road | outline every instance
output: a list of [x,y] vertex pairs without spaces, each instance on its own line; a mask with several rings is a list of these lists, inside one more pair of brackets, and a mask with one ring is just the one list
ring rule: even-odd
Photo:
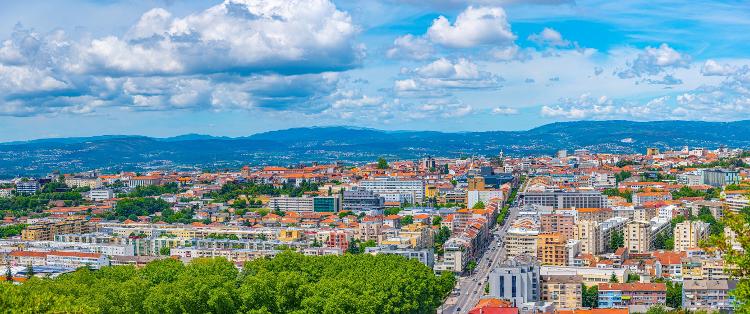
[[471,274],[458,277],[456,288],[459,294],[448,298],[445,304],[438,309],[438,313],[467,313],[479,300],[484,294],[485,285],[490,271],[496,266],[504,261],[506,252],[504,246],[503,239],[509,227],[511,222],[515,220],[518,214],[518,208],[514,204],[510,208],[509,215],[504,224],[493,229],[493,234],[491,242],[485,251],[481,253],[477,260],[477,267]]

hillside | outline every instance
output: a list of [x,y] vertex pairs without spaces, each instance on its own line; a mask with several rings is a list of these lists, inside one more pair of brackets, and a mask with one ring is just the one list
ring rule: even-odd
[[463,156],[475,154],[495,155],[501,150],[510,155],[550,154],[559,149],[587,148],[593,151],[620,153],[644,152],[645,147],[674,148],[686,145],[712,148],[724,145],[731,147],[750,147],[750,121],[724,122],[669,121],[649,122],[610,121],[579,121],[554,123],[523,131],[458,132],[454,133],[427,131],[386,131],[371,129],[343,127],[321,127],[297,128],[261,133],[245,137],[233,138],[191,134],[168,138],[155,138],[140,136],[110,135],[84,138],[45,139],[0,144],[0,177],[10,177],[18,175],[39,175],[57,169],[65,172],[92,169],[102,169],[106,171],[159,169],[221,168],[236,167],[245,164],[288,164],[317,161],[324,162],[336,161],[349,162],[373,161],[380,156],[391,158],[418,158],[425,155],[448,156]]

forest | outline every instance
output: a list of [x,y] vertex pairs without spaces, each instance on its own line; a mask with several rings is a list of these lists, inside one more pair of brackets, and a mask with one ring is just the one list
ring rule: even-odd
[[432,270],[417,261],[394,255],[305,256],[291,252],[283,252],[273,258],[262,258],[246,263],[241,270],[225,259],[196,259],[186,265],[174,259],[167,259],[153,262],[140,269],[130,266],[113,266],[95,270],[83,268],[55,279],[34,278],[20,285],[0,283],[0,312],[19,313],[427,313],[433,313],[454,285],[455,280],[452,274],[435,275]]

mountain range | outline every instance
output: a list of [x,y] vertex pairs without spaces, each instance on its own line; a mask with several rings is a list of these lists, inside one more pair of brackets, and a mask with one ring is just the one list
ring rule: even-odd
[[675,148],[684,146],[714,148],[720,146],[750,148],[750,120],[730,122],[670,121],[640,122],[613,120],[609,121],[592,121],[558,122],[523,131],[448,132],[426,131],[388,131],[350,127],[316,127],[296,128],[255,134],[245,137],[220,137],[197,134],[189,134],[167,138],[160,138],[132,135],[107,135],[90,137],[56,138],[0,143],[0,177],[43,175],[55,169],[65,172],[99,169],[106,171],[166,169],[170,170],[234,168],[245,164],[262,165],[268,164],[287,165],[299,163],[339,161],[349,163],[372,161],[382,156],[391,159],[413,159],[427,155],[451,157],[474,155],[497,155],[501,150],[507,155],[528,155],[551,154],[560,149],[584,148],[597,152],[625,153],[644,152],[646,147]]

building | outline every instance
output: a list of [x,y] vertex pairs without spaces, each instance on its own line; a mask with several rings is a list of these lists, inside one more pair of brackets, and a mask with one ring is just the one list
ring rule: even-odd
[[34,180],[24,180],[17,182],[15,185],[16,193],[21,194],[33,194],[37,192],[40,188],[40,185],[38,181]]
[[627,269],[623,268],[610,268],[588,267],[558,266],[540,266],[540,276],[581,276],[583,284],[590,286],[609,282],[613,275],[617,278],[619,282],[625,282],[629,273]]
[[311,197],[297,197],[281,196],[279,197],[274,197],[269,200],[268,207],[273,210],[302,212],[310,212],[314,211],[314,199]]
[[574,238],[580,241],[581,247],[581,252],[591,254],[599,254],[599,249],[598,245],[599,233],[598,224],[596,221],[586,220],[579,220],[575,225],[574,234]]
[[114,198],[114,192],[110,189],[93,189],[86,193],[86,198],[93,201],[101,201],[108,200]]
[[103,182],[97,177],[90,177],[68,176],[66,174],[64,181],[67,186],[73,188],[87,187],[91,189],[97,189],[103,186]]
[[543,233],[559,233],[561,237],[565,240],[574,239],[575,231],[575,216],[558,213],[540,214],[540,231]]
[[649,156],[659,155],[660,153],[660,149],[651,147],[646,149],[646,155]]
[[127,186],[131,188],[134,188],[143,186],[160,185],[161,183],[161,177],[157,176],[132,176],[127,182]]
[[708,223],[701,221],[685,221],[675,225],[674,232],[674,251],[686,251],[689,249],[699,248],[701,241],[708,238],[710,229]]
[[633,221],[626,224],[625,229],[623,234],[625,246],[629,252],[638,253],[650,251],[650,247],[651,239],[649,231],[650,227],[649,223],[640,221]]
[[534,257],[526,255],[522,255],[512,259],[495,268],[490,272],[488,281],[490,290],[489,296],[495,298],[509,301],[516,307],[528,302],[535,302],[540,300],[540,279],[539,266]]
[[556,309],[576,309],[582,307],[582,277],[575,275],[568,276],[564,275],[556,276],[542,276],[541,292],[542,300],[553,303]]
[[620,308],[627,307],[631,305],[639,305],[652,306],[666,303],[666,284],[662,283],[598,283],[598,296],[599,308]]
[[27,241],[53,241],[56,235],[67,234],[75,234],[88,233],[93,231],[93,226],[84,220],[78,219],[69,219],[71,220],[55,221],[47,221],[34,224],[26,227],[22,232],[22,240]]
[[353,187],[352,189],[343,191],[343,209],[349,211],[364,211],[383,210],[384,208],[385,199],[373,192],[360,187]]
[[391,178],[378,178],[373,180],[364,180],[359,183],[360,187],[384,197],[386,202],[391,202],[422,203],[424,199],[425,183],[420,180],[398,180]]
[[700,310],[713,311],[720,311],[732,312],[734,299],[728,294],[737,287],[737,280],[724,280],[687,280],[683,281],[682,303],[682,307],[687,310],[694,311]]
[[399,255],[407,258],[414,259],[419,261],[425,265],[431,268],[434,266],[434,255],[433,250],[429,249],[424,249],[418,250],[405,248],[401,248],[395,245],[382,245],[384,246],[371,247],[365,248],[365,253],[374,255],[383,254],[388,254]]
[[510,228],[505,235],[504,240],[508,259],[523,255],[529,255],[536,258],[537,250],[537,243],[538,231],[518,228]]
[[633,200],[633,204],[637,206],[642,205],[648,202],[667,201],[672,199],[671,193],[667,192],[639,192],[633,194],[632,198]]
[[558,233],[540,233],[537,238],[537,252],[536,257],[542,265],[548,265],[567,266],[569,258],[567,248],[567,241]]
[[526,205],[534,205],[549,206],[554,209],[573,208],[600,208],[605,207],[607,200],[606,196],[597,191],[578,191],[574,192],[562,191],[555,191],[553,192],[524,192],[520,194],[519,199]]
[[341,199],[336,196],[319,196],[313,198],[313,212],[332,212],[334,213],[339,212],[341,205]]
[[503,200],[503,192],[500,190],[470,190],[466,192],[467,199],[466,206],[469,208],[473,208],[477,203],[481,202],[486,205],[493,199],[498,199]]
[[727,185],[734,184],[738,184],[740,181],[739,172],[735,170],[715,169],[704,169],[703,172],[703,184],[709,185],[715,187],[721,187]]

